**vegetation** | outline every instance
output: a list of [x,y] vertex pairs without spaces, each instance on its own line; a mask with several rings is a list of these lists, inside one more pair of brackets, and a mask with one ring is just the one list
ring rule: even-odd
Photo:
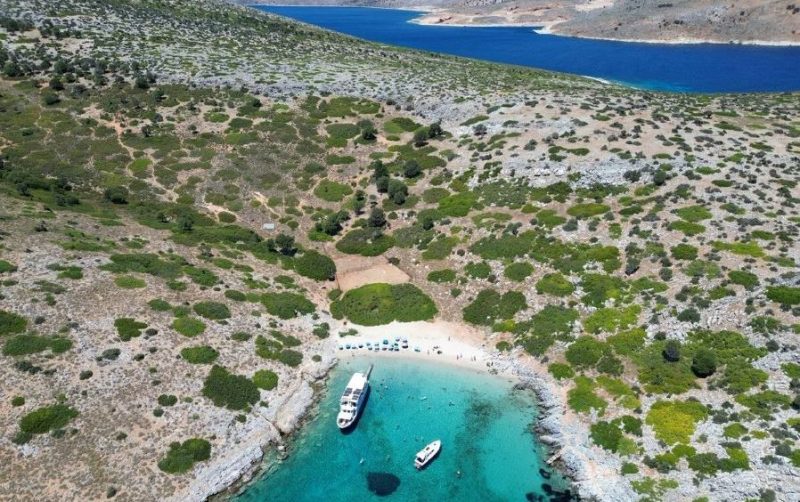
[[338,300],[331,303],[331,314],[336,318],[340,319],[345,317],[354,323],[366,326],[372,326],[386,324],[396,321],[403,322],[408,322],[432,319],[439,312],[431,299],[415,286],[410,284],[391,285],[382,283],[376,283],[363,286],[347,292]]
[[187,472],[192,469],[195,463],[207,460],[211,457],[211,445],[207,440],[198,438],[191,438],[182,443],[178,442],[174,442],[170,444],[170,448],[165,457],[158,462],[159,469],[167,473],[174,474],[179,474]]
[[244,410],[248,408],[259,400],[260,394],[256,385],[249,379],[243,376],[231,374],[228,370],[215,364],[211,369],[203,384],[202,394],[213,402],[215,406],[227,408],[231,410]]

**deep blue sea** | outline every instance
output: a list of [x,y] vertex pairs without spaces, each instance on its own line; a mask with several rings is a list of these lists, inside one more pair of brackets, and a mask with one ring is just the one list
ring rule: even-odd
[[426,26],[408,22],[420,14],[414,11],[350,7],[296,7],[258,6],[263,10],[371,41],[491,61],[539,68],[604,79],[639,88],[654,90],[695,92],[753,92],[800,91],[800,47],[780,47],[725,44],[697,44],[675,45],[605,41],[537,34],[529,27],[474,27]]
[[[319,414],[303,428],[292,445],[289,457],[250,486],[236,500],[240,502],[285,501],[300,502],[304,501],[357,502],[378,500],[395,501],[461,501],[502,502],[550,499],[542,483],[563,487],[563,481],[540,470],[544,464],[532,427],[537,412],[534,397],[529,391],[513,391],[511,382],[501,378],[454,367],[404,359],[359,357],[343,360],[332,372],[326,393],[319,405]],[[353,372],[366,370],[371,362],[376,364],[370,379],[371,392],[359,422],[350,434],[341,434],[335,423],[340,394]],[[413,467],[414,454],[435,439],[441,439],[443,445],[439,456],[422,472]],[[370,479],[374,489],[395,489],[391,494],[379,495],[370,490]]]

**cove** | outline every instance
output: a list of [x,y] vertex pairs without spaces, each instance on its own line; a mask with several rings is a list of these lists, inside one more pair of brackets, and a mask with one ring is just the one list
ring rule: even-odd
[[[288,458],[275,464],[236,498],[237,502],[272,501],[349,501],[393,500],[404,501],[460,500],[498,501],[519,500],[551,500],[559,495],[550,494],[549,486],[564,489],[564,481],[544,468],[543,452],[532,430],[536,414],[535,398],[529,390],[515,390],[508,380],[466,369],[398,357],[358,357],[341,361],[331,374],[317,414],[294,439]],[[366,370],[370,364],[375,364],[370,380],[371,392],[359,422],[349,434],[340,433],[335,423],[340,394],[353,372]],[[413,467],[414,454],[433,439],[442,439],[441,454],[422,472]]]
[[637,88],[652,90],[708,93],[737,92],[779,92],[800,90],[800,46],[785,47],[726,44],[657,44],[609,41],[536,34],[531,27],[479,27],[429,26],[411,23],[420,13],[406,10],[348,7],[254,6],[259,9],[364,39],[387,44],[490,61],[538,68],[598,78]]

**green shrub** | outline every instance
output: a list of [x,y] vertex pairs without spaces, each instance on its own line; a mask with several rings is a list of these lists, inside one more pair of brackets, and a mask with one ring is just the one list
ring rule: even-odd
[[696,223],[703,220],[709,219],[713,216],[709,210],[704,207],[699,205],[695,205],[674,210],[675,214],[682,219],[689,222]]
[[241,291],[229,289],[225,291],[224,296],[229,299],[234,301],[241,302],[246,301],[247,295]]
[[608,403],[594,392],[594,383],[589,377],[579,376],[575,378],[575,387],[568,391],[568,403],[571,409],[579,413],[590,413],[592,409],[596,409],[599,415],[603,415]]
[[772,286],[767,288],[766,296],[771,300],[782,305],[795,305],[800,304],[800,287],[780,286]]
[[71,420],[80,414],[74,409],[62,404],[57,404],[40,408],[29,413],[23,417],[20,422],[20,429],[23,433],[32,434],[41,434],[50,431],[63,428]]
[[716,370],[717,361],[715,353],[709,349],[700,347],[693,356],[691,369],[695,375],[701,378],[705,378],[712,375]]
[[646,335],[645,330],[640,328],[635,328],[611,336],[606,339],[617,354],[630,357],[639,352],[644,347]]
[[373,229],[369,229],[357,228],[349,232],[336,244],[336,248],[340,251],[347,254],[358,254],[364,256],[378,256],[394,246],[395,241],[392,236],[377,232]]
[[488,278],[491,274],[492,270],[488,263],[484,262],[471,262],[465,266],[465,271],[470,277],[475,278],[479,278],[483,279]]
[[668,226],[669,229],[681,232],[688,236],[695,236],[704,233],[706,229],[703,225],[696,223],[689,222],[685,221],[672,221]]
[[575,289],[572,283],[568,281],[566,277],[559,273],[550,273],[543,276],[536,284],[537,293],[542,294],[547,294],[559,297],[567,296],[573,293]]
[[0,274],[5,273],[9,273],[17,271],[17,267],[11,263],[5,260],[0,259]]
[[182,443],[174,442],[170,444],[170,448],[165,457],[158,462],[159,469],[170,474],[177,474],[184,473],[190,470],[196,462],[204,461],[209,459],[211,455],[211,446],[209,442],[203,439],[195,438],[191,438]]
[[227,408],[231,410],[243,410],[256,403],[260,399],[260,394],[255,384],[249,379],[243,376],[231,374],[228,370],[218,365],[214,365],[205,379],[202,394],[213,402],[215,406]]
[[391,285],[383,283],[376,283],[363,286],[349,291],[342,296],[340,300],[331,303],[331,313],[336,319],[347,318],[358,325],[369,326],[387,324],[393,321],[408,322],[432,319],[438,312],[434,303],[427,295],[415,286],[410,284]]
[[684,401],[665,401],[659,400],[650,407],[645,422],[652,427],[657,439],[669,444],[684,443],[689,443],[691,436],[694,432],[697,423],[706,419],[709,410],[699,402],[690,400]]
[[158,396],[157,401],[160,406],[168,407],[173,406],[178,402],[178,398],[174,395],[162,394]]
[[740,423],[736,422],[726,425],[723,431],[723,435],[728,438],[737,439],[745,435],[748,431],[748,429]]
[[462,217],[467,215],[474,204],[475,204],[477,196],[471,192],[461,192],[444,197],[439,200],[438,208],[444,216],[457,217]]
[[616,453],[623,438],[623,433],[617,425],[609,422],[599,421],[591,425],[590,430],[590,435],[593,443],[605,449]]
[[636,323],[641,310],[640,305],[633,305],[623,308],[599,308],[585,319],[583,323],[585,329],[590,333],[596,333],[605,332],[612,333],[621,329],[625,329]]
[[179,317],[173,321],[172,328],[184,336],[191,337],[197,336],[205,331],[206,325],[199,319],[188,317]]
[[579,219],[583,219],[602,214],[607,212],[611,209],[606,205],[598,203],[581,203],[574,205],[567,210],[567,213],[571,216]]
[[211,301],[205,301],[194,304],[193,309],[199,315],[205,318],[213,320],[221,320],[230,318],[231,314],[230,311],[226,305],[222,303]]
[[148,306],[155,311],[160,312],[164,312],[169,311],[173,308],[168,302],[162,299],[153,299],[148,302]]
[[728,272],[728,276],[729,280],[734,284],[742,285],[748,290],[753,290],[758,286],[760,282],[758,278],[755,274],[749,272],[737,270]]
[[24,332],[27,326],[27,319],[14,313],[0,309],[0,336]]
[[319,281],[331,280],[335,278],[336,272],[336,267],[334,262],[327,256],[311,250],[305,252],[298,258],[294,259],[294,268],[297,273],[303,276]]
[[518,282],[522,282],[533,273],[534,267],[526,262],[516,262],[507,266],[504,271],[504,276],[513,281]]
[[3,350],[3,355],[14,356],[27,355],[42,352],[48,349],[57,354],[65,352],[70,349],[73,345],[71,341],[65,338],[56,337],[52,338],[29,334],[17,335],[6,341]]
[[278,382],[278,375],[272,371],[268,370],[257,370],[252,379],[254,384],[259,388],[265,390],[272,390],[277,386]]
[[681,243],[675,246],[671,249],[671,253],[674,258],[680,260],[694,260],[697,258],[698,252],[697,248],[693,246],[686,244]]
[[427,277],[427,280],[431,282],[440,283],[453,282],[456,278],[456,272],[450,269],[439,270],[430,272]]
[[584,369],[594,367],[608,350],[607,344],[601,342],[590,336],[581,336],[572,343],[567,349],[565,356],[568,362],[577,368]]
[[478,295],[472,303],[463,309],[463,316],[464,320],[472,324],[490,326],[497,320],[503,320],[512,319],[517,312],[527,308],[527,304],[523,294],[515,291],[511,291],[501,294],[494,290],[490,289],[484,289]]
[[131,318],[120,318],[115,320],[114,324],[122,341],[128,341],[132,338],[140,336],[143,329],[147,327],[146,323],[137,321]]
[[114,279],[115,284],[119,287],[125,289],[138,289],[146,287],[146,284],[144,280],[128,275],[122,275],[124,276],[119,276]]
[[348,185],[324,179],[319,182],[314,191],[314,194],[321,199],[330,202],[338,202],[342,200],[347,196],[353,193],[353,189]]
[[539,312],[532,316],[529,321],[518,323],[514,331],[519,335],[517,342],[524,347],[527,352],[537,356],[542,355],[555,341],[557,337],[566,338],[572,330],[574,322],[579,318],[578,312],[573,309],[555,305],[547,305]]
[[192,364],[210,364],[218,358],[220,352],[209,346],[195,346],[191,347],[187,347],[181,350],[181,355],[183,359]]
[[276,316],[282,319],[290,319],[302,315],[309,314],[315,311],[315,307],[313,303],[303,296],[299,294],[286,292],[273,292],[262,294],[261,301],[266,308],[268,313]]
[[584,304],[600,308],[605,306],[606,301],[610,299],[620,300],[628,288],[627,282],[617,277],[604,274],[589,273],[582,276],[581,285],[585,293],[581,299]]
[[636,464],[634,464],[630,462],[624,462],[621,469],[621,474],[624,475],[631,475],[636,474],[640,471]]
[[571,378],[574,376],[574,372],[571,366],[567,364],[561,363],[552,363],[548,366],[548,370],[555,379],[560,380]]

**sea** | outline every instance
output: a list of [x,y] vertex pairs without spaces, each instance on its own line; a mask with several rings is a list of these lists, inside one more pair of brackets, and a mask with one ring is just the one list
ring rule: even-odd
[[[546,453],[533,431],[538,410],[532,391],[515,389],[513,380],[481,371],[399,356],[395,357],[367,357],[345,358],[333,369],[316,414],[292,441],[286,459],[272,458],[267,469],[235,498],[238,502],[273,501],[368,501],[385,500],[408,501],[534,501],[567,500],[568,482],[546,465]],[[360,419],[349,433],[343,433],[335,426],[339,398],[353,372],[366,370],[374,364],[370,379],[371,391]],[[436,438],[442,441],[441,453],[423,470],[417,471],[413,464],[415,454]]]
[[411,22],[422,13],[408,10],[350,7],[256,6],[256,8],[328,29],[375,42],[495,62],[532,67],[590,77],[641,89],[663,91],[706,93],[780,92],[800,90],[800,46],[764,46],[720,43],[710,44],[662,44],[596,40],[537,33],[534,27],[466,27],[439,25],[423,25]]

